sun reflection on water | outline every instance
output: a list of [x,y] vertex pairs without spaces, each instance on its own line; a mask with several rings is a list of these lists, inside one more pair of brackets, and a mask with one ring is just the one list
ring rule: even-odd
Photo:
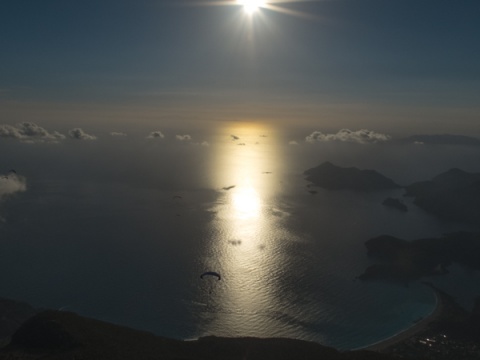
[[240,219],[250,219],[259,217],[261,208],[261,201],[259,196],[256,190],[251,186],[239,188],[232,193],[232,206],[236,216]]
[[206,305],[204,326],[199,335],[240,336],[288,336],[291,326],[280,319],[285,315],[278,309],[286,309],[290,304],[285,304],[285,284],[286,258],[285,239],[293,238],[282,224],[283,218],[277,215],[280,205],[275,201],[278,189],[278,180],[272,170],[278,169],[280,163],[279,152],[273,139],[263,134],[269,134],[269,129],[237,124],[224,130],[225,143],[218,150],[217,159],[212,170],[216,177],[214,181],[222,193],[220,198],[211,210],[216,214],[212,224],[204,261],[205,268],[214,269],[222,274],[222,282],[216,285],[213,293],[205,293],[203,301]]

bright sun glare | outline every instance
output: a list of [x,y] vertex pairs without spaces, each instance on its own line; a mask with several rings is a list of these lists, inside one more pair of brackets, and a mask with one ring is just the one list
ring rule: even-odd
[[232,200],[235,212],[237,217],[242,218],[251,218],[258,217],[261,207],[261,202],[258,193],[251,187],[244,187],[236,190],[233,194]]
[[255,12],[261,7],[265,5],[265,2],[262,0],[237,0],[238,3],[243,6],[244,11],[249,14],[251,14]]

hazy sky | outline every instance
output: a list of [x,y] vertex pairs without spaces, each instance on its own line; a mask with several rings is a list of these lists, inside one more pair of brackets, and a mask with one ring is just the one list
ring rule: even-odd
[[480,83],[480,21],[480,3],[476,0],[358,0],[266,1],[281,11],[265,8],[249,16],[235,1],[167,0],[110,1],[8,0],[2,2],[0,14],[0,95],[2,123],[15,123],[21,121],[44,121],[73,122],[79,119],[99,123],[110,117],[128,123],[134,115],[155,120],[166,118],[210,118],[242,120],[283,119],[287,122],[309,121],[333,130],[346,127],[356,130],[367,126],[382,131],[394,125],[404,130],[424,125],[423,132],[472,133],[477,126]]

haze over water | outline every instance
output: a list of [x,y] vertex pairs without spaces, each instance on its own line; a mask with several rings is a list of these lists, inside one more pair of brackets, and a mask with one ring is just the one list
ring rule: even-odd
[[[223,124],[212,132],[208,146],[197,141],[172,139],[112,138],[82,143],[48,144],[2,143],[2,153],[8,154],[8,164],[15,164],[18,175],[25,178],[26,189],[2,198],[1,251],[0,270],[6,275],[2,280],[2,296],[28,301],[36,306],[65,310],[150,331],[164,336],[187,339],[207,335],[230,336],[288,337],[311,340],[343,349],[357,348],[387,337],[411,325],[416,319],[429,313],[435,304],[430,289],[418,284],[405,287],[383,283],[365,283],[355,279],[373,262],[367,256],[364,242],[375,235],[387,234],[410,240],[470,228],[460,224],[443,223],[419,209],[406,199],[410,212],[404,213],[386,208],[380,203],[388,196],[402,197],[403,190],[364,194],[347,191],[329,191],[318,188],[316,195],[309,194],[302,172],[326,160],[345,166],[374,168],[402,183],[433,176],[439,169],[433,160],[444,153],[445,169],[459,162],[474,171],[479,148],[406,144],[310,143],[288,144],[278,129],[263,125],[236,122]],[[436,279],[447,291],[460,281],[470,284],[470,291],[463,290],[460,300],[469,305],[478,288],[480,276],[459,270],[449,279]],[[199,278],[204,271],[217,271],[223,278],[219,281],[214,277]],[[409,157],[395,157],[399,153],[411,153]],[[92,158],[93,153],[106,155]]]

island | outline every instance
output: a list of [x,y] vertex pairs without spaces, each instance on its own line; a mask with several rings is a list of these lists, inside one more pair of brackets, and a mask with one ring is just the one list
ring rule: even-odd
[[309,169],[304,172],[306,176],[306,180],[312,183],[316,186],[331,190],[351,190],[359,192],[369,192],[400,188],[395,182],[374,170],[361,170],[354,167],[346,168],[337,166],[328,161],[316,167]]
[[477,224],[480,222],[480,173],[471,173],[455,168],[447,171],[435,177],[429,181],[416,182],[406,187],[406,196],[414,197],[414,204],[444,220],[455,221]]
[[404,212],[408,212],[408,207],[400,200],[396,198],[387,197],[382,203],[384,206],[398,210]]

